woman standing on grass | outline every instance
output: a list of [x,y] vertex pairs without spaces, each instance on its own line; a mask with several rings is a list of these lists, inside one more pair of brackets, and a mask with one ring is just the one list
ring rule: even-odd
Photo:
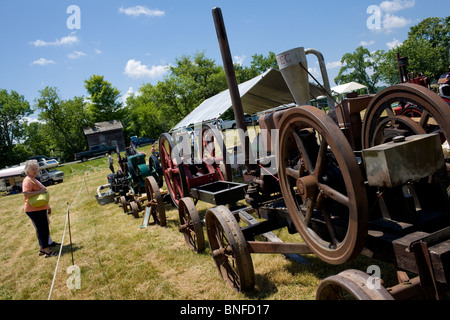
[[24,208],[26,213],[31,219],[36,230],[37,236],[40,246],[39,255],[45,255],[45,258],[58,255],[50,249],[49,240],[50,231],[49,230],[48,216],[51,212],[50,204],[40,207],[32,207],[28,201],[28,198],[43,193],[47,191],[46,187],[39,182],[36,178],[40,170],[38,162],[35,160],[30,160],[26,162],[25,169],[26,178],[23,180],[22,187],[23,193],[25,200],[25,204]]

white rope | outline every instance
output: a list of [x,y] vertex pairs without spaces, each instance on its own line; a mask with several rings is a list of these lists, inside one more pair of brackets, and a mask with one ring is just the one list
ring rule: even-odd
[[77,199],[81,192],[83,186],[83,182],[82,181],[80,188],[80,189],[77,195],[73,201],[71,205],[68,205],[67,210],[66,220],[64,229],[63,236],[61,242],[59,253],[56,266],[55,269],[53,278],[50,290],[48,297],[48,300],[50,300],[53,289],[54,284],[56,276],[62,251],[63,245],[67,227],[69,215],[69,209]]

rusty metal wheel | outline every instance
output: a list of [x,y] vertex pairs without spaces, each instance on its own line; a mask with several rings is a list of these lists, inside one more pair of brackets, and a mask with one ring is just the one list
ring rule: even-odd
[[[450,138],[450,106],[438,95],[432,91],[422,86],[408,83],[391,86],[378,93],[371,101],[365,112],[362,130],[362,144],[363,148],[369,148],[375,145],[382,143],[386,140],[385,136],[400,135],[404,129],[407,135],[413,133],[420,127],[422,132],[428,133],[439,132],[443,143]],[[403,128],[397,128],[393,125],[386,125],[396,120],[399,120],[399,116],[408,117],[411,121],[403,123]],[[386,120],[390,117],[393,121]],[[400,129],[396,134],[395,129]]]
[[179,213],[180,223],[179,230],[184,236],[186,242],[190,248],[194,251],[199,253],[205,251],[205,241],[203,229],[203,225],[195,205],[191,198],[181,198],[179,204]]
[[420,126],[417,122],[406,116],[400,115],[396,115],[392,116],[388,116],[379,122],[373,134],[372,144],[377,145],[391,141],[397,136],[407,136],[421,134],[426,134],[425,129]]
[[202,131],[198,142],[202,147],[202,161],[208,168],[210,172],[217,172],[218,180],[225,181],[232,181],[232,172],[223,134],[217,127],[208,123],[202,124]]
[[394,300],[393,296],[379,283],[373,283],[373,281],[368,274],[358,270],[351,269],[342,272],[337,275],[331,276],[321,281],[316,292],[316,299],[319,300]]
[[139,218],[139,211],[137,203],[135,201],[131,201],[130,203],[131,213],[132,214],[134,218]]
[[120,201],[123,212],[126,213],[128,212],[128,203],[125,196],[120,196]]
[[188,189],[184,166],[182,159],[171,135],[167,133],[162,133],[159,140],[160,155],[164,178],[170,195],[174,204],[178,207],[180,198],[188,196]]
[[280,122],[279,171],[280,187],[291,218],[297,230],[311,250],[322,260],[331,264],[341,264],[358,255],[364,246],[368,228],[368,210],[367,197],[362,174],[352,150],[344,135],[334,121],[322,111],[311,106],[300,106],[289,110],[285,113]]
[[167,222],[166,221],[166,215],[164,203],[163,198],[161,195],[158,184],[153,176],[148,176],[145,180],[145,189],[147,196],[147,207],[151,207],[151,214],[156,224],[162,226],[166,226]]
[[206,211],[206,223],[209,245],[211,252],[213,258],[220,275],[227,285],[240,292],[247,291],[253,288],[254,284],[254,272],[252,260],[247,245],[246,240],[239,225],[231,212],[224,206],[217,206]]

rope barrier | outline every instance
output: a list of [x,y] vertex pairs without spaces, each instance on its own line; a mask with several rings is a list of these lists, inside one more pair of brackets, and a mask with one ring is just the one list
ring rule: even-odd
[[[83,187],[83,183],[82,182],[79,191],[77,195],[73,201],[72,204],[67,203],[67,211],[65,225],[60,247],[57,262],[55,269],[53,278],[50,290],[48,297],[48,300],[50,300],[53,289],[57,271],[59,266],[59,263],[62,251],[64,240],[66,232],[67,226],[69,223],[69,231],[70,229],[69,208],[75,203],[77,199],[80,194]],[[70,236],[71,247],[72,257],[72,265],[74,265],[71,235]]]

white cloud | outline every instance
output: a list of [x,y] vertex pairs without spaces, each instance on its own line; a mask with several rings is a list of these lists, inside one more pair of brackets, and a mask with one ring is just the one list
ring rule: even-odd
[[122,96],[122,102],[125,106],[127,101],[128,97],[132,96],[137,97],[142,95],[143,94],[139,91],[134,91],[133,87],[129,87],[128,91]]
[[327,69],[331,69],[340,68],[342,65],[341,61],[335,61],[333,62],[328,62],[326,63],[326,67]]
[[392,1],[383,1],[380,5],[380,7],[382,11],[390,13],[395,12],[409,8],[414,7],[415,3],[415,0],[394,0]]
[[246,59],[246,55],[241,55],[243,56],[234,56],[233,58],[235,63],[242,66],[245,59]]
[[360,45],[365,47],[370,46],[376,43],[375,42],[374,40],[373,40],[369,40],[371,41],[362,41],[361,40]]
[[124,74],[132,78],[150,78],[154,79],[163,76],[167,71],[169,66],[151,66],[151,69],[147,66],[142,64],[142,62],[134,59],[130,59],[127,63],[125,67]]
[[40,65],[42,66],[50,64],[54,64],[56,63],[55,61],[43,58],[39,58],[41,59],[36,60],[31,63],[31,65]]
[[388,13],[384,15],[384,18],[382,22],[383,26],[383,28],[388,30],[396,28],[400,28],[404,27],[410,23],[411,23],[411,20],[407,19],[406,18],[393,15],[392,15]]
[[401,42],[395,38],[394,39],[392,42],[387,42],[386,44],[389,49],[392,49],[398,47],[402,45],[402,42]]
[[36,47],[55,46],[68,46],[76,44],[80,43],[79,42],[79,40],[77,36],[73,34],[63,37],[52,42],[47,42],[39,39],[30,43]]
[[150,9],[144,6],[139,6],[139,5],[134,7],[124,8],[123,7],[119,8],[119,13],[124,13],[125,15],[137,17],[137,16],[144,15],[150,17],[160,17],[165,15],[165,12],[157,9]]
[[97,49],[95,49],[95,53],[99,55],[101,55],[103,52],[101,50]]
[[68,58],[73,59],[77,59],[81,57],[82,56],[87,56],[87,54],[83,52],[79,51],[72,51],[74,52],[67,54]]

